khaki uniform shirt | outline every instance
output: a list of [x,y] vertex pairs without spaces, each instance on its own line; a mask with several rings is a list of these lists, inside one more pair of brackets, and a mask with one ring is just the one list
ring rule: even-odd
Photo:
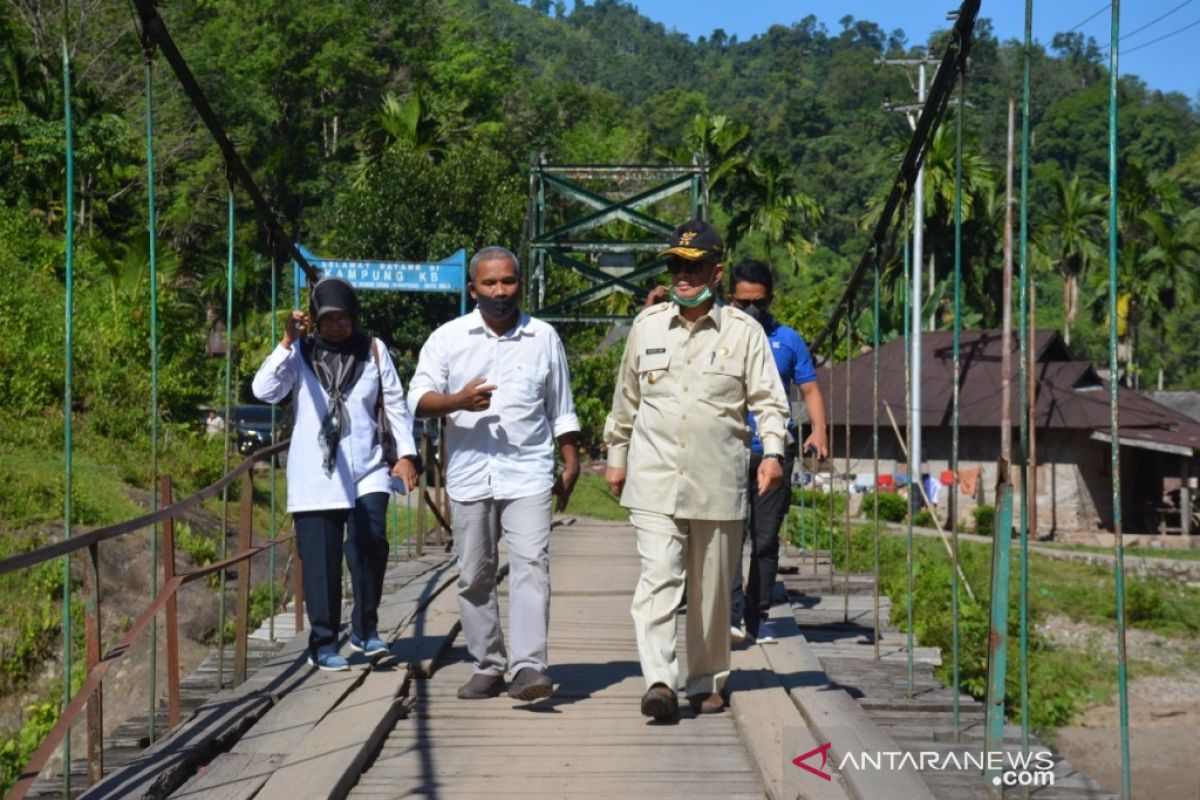
[[727,520],[743,519],[746,511],[750,433],[746,411],[754,412],[765,454],[784,453],[788,409],[782,385],[763,327],[743,312],[728,306],[714,306],[689,329],[676,304],[668,301],[645,310],[635,317],[619,369],[612,410],[604,426],[609,466],[628,468],[627,481],[620,501],[623,507],[666,514],[682,519]]

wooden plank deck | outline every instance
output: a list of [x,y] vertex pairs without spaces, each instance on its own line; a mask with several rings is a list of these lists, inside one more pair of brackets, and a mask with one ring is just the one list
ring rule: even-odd
[[[773,614],[780,642],[735,649],[730,713],[698,717],[684,706],[679,720],[661,724],[640,716],[639,699],[644,691],[629,608],[640,565],[632,529],[626,524],[579,520],[553,530],[550,673],[558,688],[554,697],[529,704],[502,697],[479,701],[458,701],[455,690],[472,672],[459,632],[454,569],[441,553],[393,569],[379,619],[392,653],[371,662],[358,658],[350,673],[322,673],[303,666],[304,636],[264,653],[264,667],[244,685],[220,692],[162,742],[141,753],[135,740],[121,743],[137,756],[88,794],[97,797],[178,797],[235,800],[322,797],[368,800],[411,797],[570,798],[804,798],[808,800],[891,797],[961,800],[985,796],[983,777],[966,771],[836,769],[845,753],[860,751],[959,753],[982,751],[982,706],[962,697],[962,728],[957,743],[950,724],[951,692],[932,674],[941,657],[936,648],[916,649],[912,693],[908,692],[906,637],[890,625],[888,605],[882,604],[882,659],[874,659],[871,624],[874,614],[871,576],[851,575],[849,602],[841,595],[843,575],[830,584],[827,560],[786,558]],[[1113,797],[1058,758],[1054,786],[1031,792],[1037,800]],[[830,781],[799,768],[793,759],[817,751],[806,763],[832,774]],[[508,582],[501,581],[499,593],[507,629]],[[1009,728],[1006,749],[1018,749],[1019,732]],[[680,663],[684,665],[684,622],[680,618]]]
[[[641,676],[629,607],[640,564],[632,531],[627,525],[583,521],[553,530],[551,551],[552,597],[550,637],[550,673],[557,686],[555,697],[527,705],[504,696],[483,701],[459,701],[454,693],[472,672],[461,641],[430,679],[414,682],[411,712],[398,723],[350,793],[349,798],[466,797],[682,797],[763,798],[758,771],[740,741],[732,713],[697,718],[686,708],[677,724],[658,724],[639,715],[639,700],[646,687]],[[507,606],[506,584],[501,585],[502,608]]]

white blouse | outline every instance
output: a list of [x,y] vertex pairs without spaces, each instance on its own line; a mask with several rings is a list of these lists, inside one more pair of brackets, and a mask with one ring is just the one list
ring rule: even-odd
[[327,412],[329,397],[300,353],[299,342],[288,348],[280,344],[268,356],[253,379],[252,388],[256,398],[275,405],[292,393],[294,406],[294,423],[287,461],[288,513],[352,508],[358,498],[373,492],[390,492],[390,476],[376,432],[375,405],[382,377],[384,404],[399,456],[416,455],[412,434],[413,420],[405,400],[405,392],[386,346],[375,338],[375,347],[379,355],[379,370],[372,356],[364,365],[361,375],[345,399],[350,424],[340,439],[334,472],[328,477],[323,468],[318,438],[321,422]]
[[478,309],[436,328],[424,345],[410,383],[408,401],[414,410],[424,393],[456,393],[472,380],[481,377],[497,387],[485,411],[457,411],[446,415],[447,469],[447,490],[451,498],[461,503],[488,498],[500,500],[528,497],[550,491],[555,479],[554,439],[580,429],[573,402],[565,350],[553,326],[522,313],[514,329],[499,337],[485,325]]

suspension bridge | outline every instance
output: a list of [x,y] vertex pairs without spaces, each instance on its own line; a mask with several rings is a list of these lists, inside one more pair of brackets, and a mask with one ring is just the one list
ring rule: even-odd
[[[869,484],[876,500],[870,536],[853,538],[849,501],[838,521],[832,489],[797,515],[771,614],[781,641],[735,649],[730,714],[658,724],[638,716],[635,704],[643,689],[628,610],[637,571],[637,551],[629,525],[559,517],[552,539],[551,675],[558,690],[545,702],[461,701],[452,692],[469,669],[454,604],[455,569],[444,540],[450,529],[436,448],[424,440],[433,471],[417,493],[420,521],[406,556],[395,547],[379,621],[391,652],[333,675],[304,667],[303,601],[297,560],[288,558],[292,593],[270,601],[278,614],[251,631],[248,613],[251,567],[277,575],[276,552],[287,553],[291,536],[275,528],[274,494],[269,532],[254,532],[254,469],[274,469],[287,441],[257,452],[201,492],[174,501],[169,478],[160,476],[149,514],[104,528],[76,532],[71,526],[73,228],[70,63],[65,45],[67,347],[64,404],[66,469],[63,537],[51,545],[0,561],[0,573],[26,570],[52,559],[65,559],[63,713],[8,796],[268,797],[667,796],[854,798],[963,798],[1021,793],[1040,798],[1133,797],[1128,729],[1121,444],[1141,434],[1121,425],[1121,393],[1114,380],[1096,382],[1107,394],[1108,424],[1089,428],[1111,447],[1109,522],[1113,537],[1121,785],[1101,787],[1037,740],[1028,721],[1028,541],[1039,520],[1029,479],[1038,398],[1029,396],[1039,341],[1029,315],[1031,279],[1027,247],[1030,35],[1026,26],[1019,181],[1009,181],[1021,218],[1013,288],[1017,318],[999,334],[997,380],[1016,391],[995,405],[1004,432],[1017,428],[1016,453],[1005,451],[993,473],[998,531],[1016,530],[1017,624],[1008,618],[1012,549],[993,545],[989,585],[973,587],[960,579],[957,492],[951,492],[948,530],[943,531],[953,599],[951,650],[920,646],[913,637],[913,523],[907,524],[908,592],[903,616],[880,592],[880,429],[894,428],[908,476],[922,473],[920,387],[927,382],[919,294],[905,310],[903,428],[880,392],[880,269],[901,249],[908,264],[907,224],[929,142],[954,102],[957,140],[953,329],[946,344],[948,472],[960,475],[959,424],[967,359],[962,328],[962,131],[971,38],[981,2],[965,0],[959,9],[903,160],[844,293],[810,346],[822,362],[832,416],[829,441],[840,444],[848,478],[852,453],[873,461]],[[661,237],[669,227],[647,210],[666,197],[688,191],[693,214],[707,213],[706,165],[658,167],[556,167],[540,160],[531,167],[529,213],[521,257],[530,270],[528,304],[553,320],[612,323],[620,313],[588,314],[581,306],[616,293],[642,299],[663,262],[636,264],[629,254],[656,249],[654,240],[584,242],[585,233],[615,220]],[[150,0],[135,0],[145,44],[151,286],[155,286],[152,64],[158,55],[167,61],[223,155],[230,182],[230,221],[238,193],[249,200],[272,248],[272,301],[277,269],[289,259],[311,284],[319,270],[284,232]],[[116,644],[101,642],[99,547],[147,528],[151,531],[150,603]],[[220,582],[221,630],[225,630],[227,577],[234,574],[232,654],[222,642],[192,676],[181,675],[177,618],[180,588],[213,575]],[[206,567],[178,573],[174,526],[184,513],[240,484],[236,551]],[[150,706],[142,717],[106,733],[102,699],[105,678],[142,635],[150,639]],[[984,610],[990,626],[987,685],[977,700],[959,688],[959,624],[966,601]],[[1117,71],[1120,2],[1113,2],[1110,59],[1110,318],[1116,321]],[[87,678],[71,687],[71,561],[82,567]],[[575,271],[593,285],[565,300],[543,306],[551,264]],[[662,182],[632,194],[611,197],[580,184],[615,176]],[[550,191],[586,206],[584,215],[556,227],[547,222],[545,196]],[[870,355],[853,359],[853,334],[864,315],[874,321]],[[852,388],[871,388],[865,419],[851,412]],[[71,728],[85,727],[85,757],[71,755]],[[151,292],[152,371],[157,370],[156,292]],[[873,555],[873,569],[855,571],[851,547]],[[167,654],[167,692],[156,685],[159,647]],[[854,420],[867,420],[869,446],[850,440]],[[601,270],[571,254],[617,255]],[[233,245],[230,241],[228,324],[232,331]],[[952,664],[949,687],[934,677],[933,666]],[[1115,324],[1110,333],[1110,375],[1117,375]],[[806,524],[817,504],[826,515],[824,527]],[[1017,698],[1006,679],[1016,669]]]

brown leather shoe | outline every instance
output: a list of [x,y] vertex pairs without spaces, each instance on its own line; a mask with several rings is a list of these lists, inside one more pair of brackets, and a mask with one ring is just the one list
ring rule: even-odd
[[485,699],[498,696],[504,689],[504,681],[503,676],[496,676],[479,673],[474,673],[468,682],[459,687],[457,694],[458,699]]
[[726,706],[726,702],[720,693],[714,692],[706,695],[701,694],[689,696],[689,702],[692,709],[696,714],[712,714],[722,712]]
[[678,700],[675,692],[662,683],[654,683],[641,698],[641,713],[645,716],[660,720],[669,719],[678,715]]

